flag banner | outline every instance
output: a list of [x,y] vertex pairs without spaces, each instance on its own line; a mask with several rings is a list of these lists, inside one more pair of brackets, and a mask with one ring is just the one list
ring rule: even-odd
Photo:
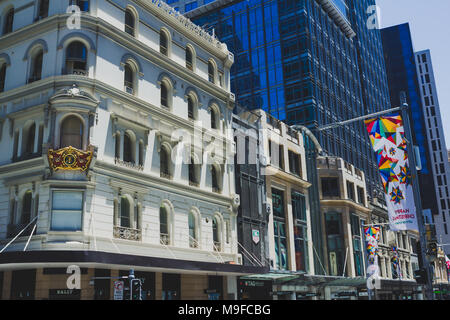
[[383,186],[389,217],[390,229],[394,231],[409,230],[418,230],[416,214],[416,209],[411,179],[412,179],[408,158],[408,153],[402,118],[398,113],[364,121],[375,153]]
[[399,278],[401,279],[402,277],[401,271],[399,267],[399,256],[398,251],[396,246],[393,246],[392,249],[393,255],[392,262],[393,266],[393,270],[396,274],[393,275],[394,277]]
[[367,227],[363,229],[365,234],[366,249],[368,256],[368,264],[371,265],[377,264],[377,259],[378,245],[380,228],[378,227]]
[[445,260],[447,268],[448,269],[450,269],[450,260],[446,254],[445,255]]

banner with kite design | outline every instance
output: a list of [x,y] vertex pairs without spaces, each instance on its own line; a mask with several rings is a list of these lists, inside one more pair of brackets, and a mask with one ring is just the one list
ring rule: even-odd
[[366,249],[368,256],[368,264],[371,265],[376,265],[378,264],[377,260],[378,246],[380,227],[365,227],[364,230],[365,235]]
[[407,148],[402,118],[399,114],[394,114],[372,119],[365,120],[365,124],[376,156],[389,214],[390,229],[394,231],[407,230],[418,230],[415,205],[411,179],[412,179],[409,165]]

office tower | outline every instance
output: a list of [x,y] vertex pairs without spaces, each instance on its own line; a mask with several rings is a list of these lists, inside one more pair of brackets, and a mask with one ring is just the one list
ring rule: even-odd
[[[415,53],[415,60],[417,68],[417,73],[419,81],[419,90],[422,101],[423,109],[423,115],[427,134],[428,148],[430,155],[430,166],[433,174],[435,187],[435,192],[437,199],[438,212],[434,215],[434,219],[438,241],[445,244],[450,243],[450,237],[448,231],[448,221],[450,210],[449,183],[450,183],[449,176],[450,171],[441,114],[440,109],[430,50],[426,50]],[[444,246],[445,252],[450,252],[450,247]]]
[[[376,163],[363,123],[356,123],[339,128],[320,132],[314,131],[317,127],[389,108],[390,104],[379,29],[367,29],[367,7],[376,4],[374,0],[356,1],[332,0],[287,0],[283,1],[267,0],[235,1],[217,0],[184,13],[187,17],[215,34],[235,55],[235,63],[231,70],[231,86],[238,103],[250,109],[261,108],[276,118],[291,124],[304,124],[315,132],[322,147],[329,154],[341,157],[364,171],[368,182],[368,196],[378,195],[374,190],[381,191]],[[176,5],[180,8],[189,1],[177,1]]]
[[422,210],[431,210],[434,216],[439,212],[437,203],[430,151],[428,146],[427,131],[422,103],[419,83],[417,75],[417,67],[415,61],[415,57],[409,24],[403,24],[386,28],[381,31],[383,43],[383,47],[390,92],[391,104],[394,106],[401,106],[401,100],[400,96],[403,91],[406,95],[406,99],[409,106],[409,114],[414,144],[418,146],[420,151],[421,169],[419,172],[420,195],[422,200]]

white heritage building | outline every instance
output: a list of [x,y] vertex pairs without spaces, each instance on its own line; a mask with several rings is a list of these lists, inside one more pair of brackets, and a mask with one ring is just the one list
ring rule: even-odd
[[[92,277],[127,275],[130,268],[134,268],[137,277],[145,278],[144,291],[148,299],[207,299],[213,296],[232,299],[236,296],[236,275],[252,272],[242,267],[237,248],[236,215],[239,197],[235,195],[234,176],[225,154],[225,149],[234,150],[231,122],[234,97],[230,90],[230,69],[234,59],[226,46],[163,3],[155,0],[13,0],[0,2],[0,251],[0,299],[38,298],[110,299],[113,295],[112,280],[90,282]],[[66,288],[68,265],[81,266],[81,290]],[[202,138],[201,144],[189,145],[189,137],[194,134],[194,123],[198,124],[196,134]],[[171,161],[172,154],[191,160],[180,163]]]

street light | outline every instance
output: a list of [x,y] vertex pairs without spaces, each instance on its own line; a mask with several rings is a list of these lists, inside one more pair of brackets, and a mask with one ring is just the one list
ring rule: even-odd
[[[426,255],[427,241],[426,243],[424,223],[419,188],[417,177],[417,169],[421,169],[417,166],[415,156],[415,149],[412,143],[412,138],[410,124],[409,125],[408,105],[406,101],[406,94],[401,91],[400,98],[402,106],[358,117],[351,119],[333,123],[317,128],[316,131],[322,131],[341,127],[347,124],[372,118],[377,118],[382,115],[397,112],[401,112],[402,117],[404,124],[407,147],[407,149],[412,156],[409,158],[411,162],[410,167],[411,167],[412,183],[418,226],[420,237],[422,265],[425,270],[427,282],[425,288],[426,288],[425,293],[427,300],[433,300],[432,276],[429,263]],[[292,125],[292,129],[301,131],[309,136],[317,147],[319,154],[323,153],[322,149],[313,133],[307,128],[301,125]]]

